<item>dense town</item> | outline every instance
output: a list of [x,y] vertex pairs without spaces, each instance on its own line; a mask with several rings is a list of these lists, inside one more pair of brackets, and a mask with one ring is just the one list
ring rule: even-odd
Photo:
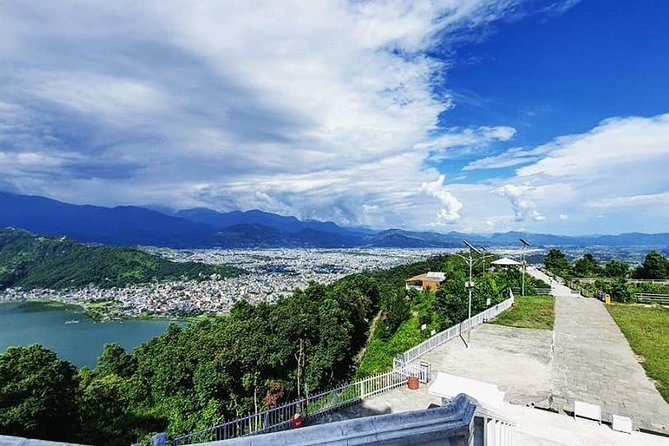
[[10,288],[0,293],[0,301],[25,300],[55,301],[83,306],[94,317],[101,319],[150,316],[176,317],[191,315],[226,312],[239,300],[245,300],[251,303],[272,302],[298,288],[303,288],[311,281],[329,283],[347,274],[390,267],[426,258],[447,251],[443,249],[407,249],[375,248],[371,249],[276,249],[232,250],[213,249],[191,250],[176,250],[152,249],[151,252],[174,261],[195,261],[204,263],[233,265],[245,269],[249,274],[231,278],[222,278],[214,276],[202,281],[175,281],[134,285],[122,288],[103,288],[88,286],[81,289],[62,291],[43,289],[26,290]]

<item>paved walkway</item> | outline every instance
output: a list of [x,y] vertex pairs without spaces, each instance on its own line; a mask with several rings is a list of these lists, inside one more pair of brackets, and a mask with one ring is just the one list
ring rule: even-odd
[[564,400],[568,409],[572,409],[574,400],[600,405],[604,414],[614,414],[627,416],[633,419],[634,427],[669,433],[669,405],[663,399],[638,362],[626,339],[602,303],[597,300],[572,295],[569,289],[557,283],[539,271],[527,269],[529,274],[550,282],[555,296],[554,350],[551,371],[551,390],[555,398]]
[[565,399],[570,403],[577,400],[600,405],[604,413],[611,413],[632,417],[635,426],[662,432],[669,434],[669,405],[663,399],[638,362],[626,339],[601,302],[594,299],[561,296],[556,298],[555,307],[555,339],[552,372],[552,388],[555,395]]

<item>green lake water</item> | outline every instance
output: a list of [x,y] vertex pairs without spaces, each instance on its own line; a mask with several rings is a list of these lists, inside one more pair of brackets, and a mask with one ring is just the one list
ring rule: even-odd
[[[170,322],[154,320],[137,320],[97,322],[84,315],[78,307],[64,307],[35,302],[13,302],[0,304],[0,354],[10,346],[26,346],[38,343],[56,352],[60,358],[68,360],[77,366],[85,366],[94,367],[97,358],[100,354],[105,343],[117,343],[129,350],[141,343],[165,331]],[[77,319],[79,323],[65,323]]]

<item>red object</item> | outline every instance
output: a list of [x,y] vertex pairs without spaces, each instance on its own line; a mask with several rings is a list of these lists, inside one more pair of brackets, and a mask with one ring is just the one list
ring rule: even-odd
[[417,390],[419,387],[419,381],[418,377],[414,376],[409,376],[407,380],[407,384],[409,389],[412,390]]
[[301,414],[297,413],[292,417],[291,422],[293,428],[298,428],[302,426],[304,420]]

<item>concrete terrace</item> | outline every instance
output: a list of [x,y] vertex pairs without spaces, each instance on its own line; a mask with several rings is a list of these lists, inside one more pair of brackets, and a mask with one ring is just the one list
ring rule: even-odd
[[[601,406],[604,421],[611,421],[610,414],[631,417],[635,431],[641,429],[669,435],[669,405],[665,402],[636,359],[625,338],[600,301],[573,295],[568,288],[554,281],[536,269],[529,273],[549,282],[556,297],[554,331],[515,328],[485,324],[471,331],[470,349],[457,337],[420,358],[432,364],[433,377],[440,372],[497,385],[505,394],[505,402],[494,410],[517,423],[518,445],[566,445],[607,444],[669,445],[669,437],[636,432],[631,435],[614,431],[607,425],[529,407],[533,404],[571,413],[576,400]],[[330,416],[329,419],[347,418],[421,409],[440,402],[440,398],[429,393],[426,385],[415,391],[399,388],[367,400],[361,405]]]

